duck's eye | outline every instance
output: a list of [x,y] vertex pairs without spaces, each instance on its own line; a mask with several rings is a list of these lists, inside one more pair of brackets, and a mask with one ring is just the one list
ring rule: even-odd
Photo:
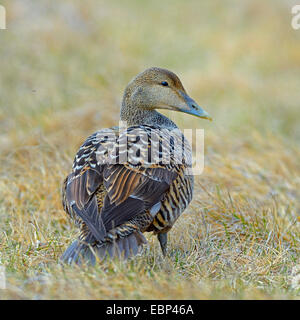
[[166,86],[168,86],[168,82],[164,81],[163,82],[162,80],[161,85]]

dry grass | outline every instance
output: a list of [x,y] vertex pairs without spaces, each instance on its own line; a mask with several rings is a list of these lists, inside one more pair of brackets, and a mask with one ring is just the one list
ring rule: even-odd
[[[117,1],[113,2],[68,0],[54,5],[52,1],[1,1],[7,10],[8,30],[0,32],[0,229],[0,263],[6,266],[7,290],[0,290],[0,298],[7,299],[143,299],[280,299],[299,298],[299,260],[300,169],[299,128],[300,76],[300,32],[290,27],[290,1],[284,1],[197,1]],[[206,165],[204,173],[196,179],[196,192],[192,204],[170,233],[169,257],[163,261],[156,239],[148,235],[149,245],[140,257],[125,264],[114,261],[92,268],[60,267],[57,259],[77,233],[65,216],[60,203],[60,183],[70,169],[73,156],[85,137],[97,129],[117,124],[121,94],[126,84],[137,72],[154,65],[169,68],[180,75],[190,95],[210,112],[216,120],[212,123],[205,123],[188,116],[168,114],[183,128],[204,126],[206,136]]]

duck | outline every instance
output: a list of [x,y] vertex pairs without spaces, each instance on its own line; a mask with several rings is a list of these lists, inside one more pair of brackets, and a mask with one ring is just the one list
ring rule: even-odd
[[140,73],[131,80],[125,89],[121,105],[119,126],[99,130],[87,138],[76,153],[71,172],[63,181],[62,192],[62,204],[66,213],[79,229],[79,235],[64,252],[60,259],[63,263],[72,264],[90,263],[92,265],[108,257],[126,260],[139,254],[147,242],[144,232],[151,232],[157,236],[163,256],[167,256],[168,233],[190,203],[193,197],[194,179],[191,169],[192,152],[189,143],[175,123],[157,110],[165,109],[183,113],[205,119],[212,120],[209,114],[188,95],[177,75],[167,69],[152,67]]

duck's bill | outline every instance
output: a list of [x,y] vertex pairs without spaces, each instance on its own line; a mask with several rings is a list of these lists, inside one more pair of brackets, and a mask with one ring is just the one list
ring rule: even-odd
[[211,116],[203,109],[191,98],[186,94],[184,93],[182,93],[182,95],[186,103],[187,107],[188,108],[181,109],[180,111],[185,113],[190,114],[194,116],[212,121],[213,120]]

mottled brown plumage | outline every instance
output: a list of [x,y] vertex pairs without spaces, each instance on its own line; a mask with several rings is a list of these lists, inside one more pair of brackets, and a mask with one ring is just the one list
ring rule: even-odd
[[64,181],[62,196],[64,209],[80,228],[80,237],[63,253],[62,260],[68,263],[81,263],[82,259],[93,264],[107,255],[127,258],[137,254],[146,242],[143,232],[151,231],[158,235],[163,253],[166,255],[167,233],[191,201],[193,192],[193,177],[190,170],[191,162],[191,151],[189,145],[180,131],[171,120],[159,113],[154,109],[169,109],[192,114],[204,118],[209,118],[208,114],[199,107],[186,93],[178,77],[168,70],[157,68],[150,68],[141,73],[128,84],[123,99],[120,118],[127,123],[126,127],[117,127],[100,130],[89,137],[78,150],[74,162],[72,171]]

